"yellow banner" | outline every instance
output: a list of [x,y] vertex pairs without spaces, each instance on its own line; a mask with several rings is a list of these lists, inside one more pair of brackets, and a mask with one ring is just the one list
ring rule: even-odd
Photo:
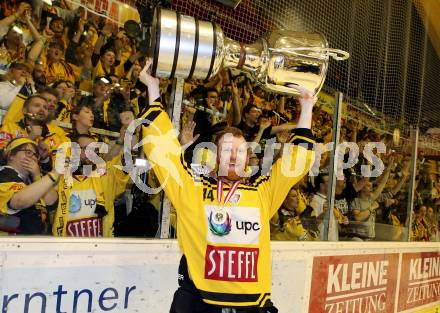
[[[332,95],[330,95],[325,92],[321,91],[318,95],[318,100],[316,105],[322,109],[320,110],[322,110],[331,115],[335,114],[334,113],[335,101],[335,97]],[[342,108],[342,115],[345,116],[347,112],[347,102],[343,101]]]
[[414,311],[414,313],[440,313],[440,305],[438,305],[428,308],[426,308],[422,310]]

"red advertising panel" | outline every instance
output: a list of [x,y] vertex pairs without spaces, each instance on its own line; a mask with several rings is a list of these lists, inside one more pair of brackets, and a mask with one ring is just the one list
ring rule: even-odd
[[309,312],[316,313],[320,312],[333,313],[345,312],[348,313],[356,312],[383,313],[393,312],[396,288],[397,275],[399,262],[399,254],[375,254],[367,255],[350,255],[334,256],[314,257],[309,307]]
[[417,253],[403,253],[400,287],[398,305],[398,312],[403,311],[431,303],[436,302],[440,300],[440,252],[421,252]]

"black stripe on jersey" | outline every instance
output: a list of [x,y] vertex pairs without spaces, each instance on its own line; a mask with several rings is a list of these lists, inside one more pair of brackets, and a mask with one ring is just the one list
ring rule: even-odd
[[180,159],[180,161],[184,169],[190,176],[193,180],[194,182],[203,184],[203,186],[210,187],[211,185],[207,182],[204,181],[204,177],[205,178],[203,175],[195,175],[193,172],[192,168],[190,168],[187,164],[184,159],[183,154],[181,154]]
[[[253,191],[257,191],[257,188],[251,187],[247,187],[239,186],[238,185],[237,190],[244,190]],[[229,191],[230,189],[230,187],[224,187],[223,191]],[[214,190],[217,190],[217,187],[216,186],[211,188]]]
[[270,293],[265,293],[261,300],[258,304],[259,307],[264,307],[266,303],[270,298],[271,293],[270,295]]
[[148,106],[151,107],[160,107],[162,110],[163,108],[161,101],[161,97],[160,96],[154,100],[152,105]]
[[256,176],[252,178],[249,182],[252,186],[255,186],[261,183],[262,180],[266,180],[264,179],[268,177],[267,176],[261,175],[257,176]]
[[237,186],[237,190],[245,190],[256,191],[257,189],[258,188],[248,187],[243,187],[239,186],[238,188]]
[[202,180],[202,184],[205,186],[210,188],[214,190],[215,189],[216,191],[217,182],[213,177],[204,175],[198,175],[198,177]]
[[192,171],[193,170],[189,168],[183,157],[183,153],[181,153],[180,157],[180,161],[183,167],[188,174],[193,178],[194,176]]
[[[152,122],[158,117],[161,112],[164,112],[161,110],[155,110],[147,114],[145,118],[141,118],[144,120],[148,120],[150,123]],[[149,123],[145,124],[143,124],[144,127],[148,127],[149,125]]]
[[16,96],[24,100],[26,100],[28,97],[20,93],[19,92]]
[[289,143],[292,143],[296,145],[300,145],[308,149],[308,150],[312,150],[315,142],[315,140],[312,132],[311,129],[305,128],[297,128],[292,131],[292,135],[289,140]]
[[203,176],[200,176],[203,186],[205,186],[211,189],[213,189],[212,186],[212,184],[211,184],[205,180]]
[[[217,180],[214,178],[210,176],[208,176],[200,175],[200,176],[203,181],[203,185],[204,185],[213,189],[211,190],[217,190]],[[258,189],[253,186],[239,186],[238,185],[237,190],[246,190],[255,191]],[[225,186],[224,189],[226,191],[230,189],[230,187],[229,186]]]
[[216,186],[217,186],[217,180],[214,178],[210,176],[204,176],[203,178],[210,184]]
[[201,290],[199,290],[202,296],[202,298],[208,300],[218,302],[231,302],[239,304],[245,302],[251,302],[256,303],[257,307],[257,302],[259,298],[260,298],[261,294],[229,294],[212,292]]
[[297,128],[293,130],[292,133],[295,136],[299,136],[306,137],[312,141],[314,141],[314,137],[312,132],[311,129],[307,128]]
[[161,103],[160,102],[160,98],[157,99],[153,102],[158,104],[149,105],[144,108],[138,115],[137,117],[140,118],[142,118],[143,115],[151,109],[158,108],[163,110],[163,107]]
[[24,182],[20,177],[17,172],[13,169],[8,167],[0,167],[0,183],[8,183],[15,182],[24,183]]
[[[212,190],[212,184],[207,180],[207,176],[205,176],[202,174],[198,175],[194,175],[194,177],[196,177],[198,181],[196,182],[201,182],[203,186],[208,187],[206,188],[211,188]],[[192,171],[192,169],[188,169],[191,171]]]
[[315,145],[314,143],[308,142],[302,139],[298,138],[295,136],[291,142],[292,144],[301,146],[302,147],[307,149],[308,150],[313,150]]
[[262,183],[266,181],[271,177],[269,176],[260,176],[256,178],[254,182],[253,182],[251,186],[255,187],[256,188]]

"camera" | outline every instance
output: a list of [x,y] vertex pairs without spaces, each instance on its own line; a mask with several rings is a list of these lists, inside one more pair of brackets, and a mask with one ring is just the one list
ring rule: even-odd
[[262,112],[261,116],[266,118],[270,118],[274,116],[275,116],[275,112],[271,110],[263,109]]
[[220,92],[219,98],[220,96],[221,101],[225,102],[229,101],[230,97],[231,99],[232,93],[229,89],[225,88]]
[[110,103],[109,101],[109,106],[116,108],[117,112],[121,113],[128,110],[128,104],[126,99],[124,95],[120,89],[120,87],[116,87],[118,88],[112,90],[109,97]]
[[124,23],[124,29],[126,34],[135,44],[137,50],[141,52],[145,55],[147,55],[149,49],[150,41],[150,28],[146,27],[142,24],[139,25],[135,20],[129,20]]
[[238,87],[238,85],[243,86],[246,84],[247,78],[245,75],[239,75],[234,78],[234,79],[237,85]]
[[133,20],[129,20],[124,23],[124,29],[126,34],[130,39],[134,41],[136,46],[137,50],[141,52],[145,55],[147,55],[150,47],[151,31],[152,21],[154,16],[154,12],[156,7],[171,8],[171,0],[152,0],[147,2],[141,1],[137,1],[135,3],[141,22],[140,24]]

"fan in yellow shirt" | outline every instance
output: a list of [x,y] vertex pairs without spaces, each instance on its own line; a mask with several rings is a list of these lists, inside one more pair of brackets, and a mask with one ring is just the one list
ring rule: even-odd
[[[96,142],[94,138],[86,134],[81,134],[76,137],[76,141],[81,149],[80,154],[80,162],[78,170],[73,173],[71,178],[65,175],[61,176],[58,190],[59,198],[59,204],[54,218],[53,231],[53,236],[86,237],[113,237],[113,227],[115,215],[114,210],[114,202],[118,195],[122,194],[125,190],[126,184],[129,176],[116,166],[121,164],[121,155],[117,156],[111,161],[102,163],[95,166],[85,155],[85,151],[88,145]],[[93,169],[89,174],[84,171],[86,165],[91,165]]]
[[92,64],[94,67],[92,71],[92,79],[101,76],[105,76],[109,77],[111,75],[116,75],[115,64],[116,60],[116,56],[112,46],[107,44],[99,50],[95,47],[94,55],[93,53],[92,58]]
[[60,42],[51,42],[47,51],[46,58],[43,62],[44,64],[47,83],[49,85],[59,80],[66,80],[74,83],[79,80],[81,72],[80,68],[74,65],[69,63],[64,60],[64,44]]
[[312,241],[317,240],[319,233],[317,226],[316,217],[311,207],[307,205],[305,198],[300,192],[300,191],[292,187],[277,214],[272,218],[271,223],[274,227],[272,228],[271,237],[276,240]]
[[73,101],[76,91],[74,84],[72,82],[65,80],[60,80],[62,81],[57,81],[53,83],[52,87],[56,89],[58,93],[59,99],[56,110],[57,110],[56,114],[53,118],[61,122],[70,123],[71,121],[71,111],[73,107]]
[[[8,112],[5,118],[5,122],[0,129],[0,150],[12,139],[20,137],[26,137],[38,141],[39,147],[45,150],[48,155],[44,155],[44,159],[48,156],[54,156],[54,153],[62,142],[68,141],[63,130],[53,123],[47,121],[49,113],[47,100],[45,99],[43,95],[33,95],[26,99],[23,105],[22,112],[20,112],[23,117],[17,121],[13,118],[11,118],[11,114],[17,116],[18,113],[9,111]],[[13,108],[11,105],[10,110]]]
[[[21,234],[42,234],[44,227],[44,219],[45,205],[51,205],[55,203],[57,199],[57,193],[53,191],[53,185],[57,183],[58,177],[58,173],[52,172],[41,178],[40,169],[38,163],[39,157],[37,143],[27,138],[16,138],[8,143],[3,152],[4,163],[0,163],[0,196],[0,218],[9,225],[9,229],[1,229],[7,232],[17,232]],[[0,223],[4,226],[5,223]]]

